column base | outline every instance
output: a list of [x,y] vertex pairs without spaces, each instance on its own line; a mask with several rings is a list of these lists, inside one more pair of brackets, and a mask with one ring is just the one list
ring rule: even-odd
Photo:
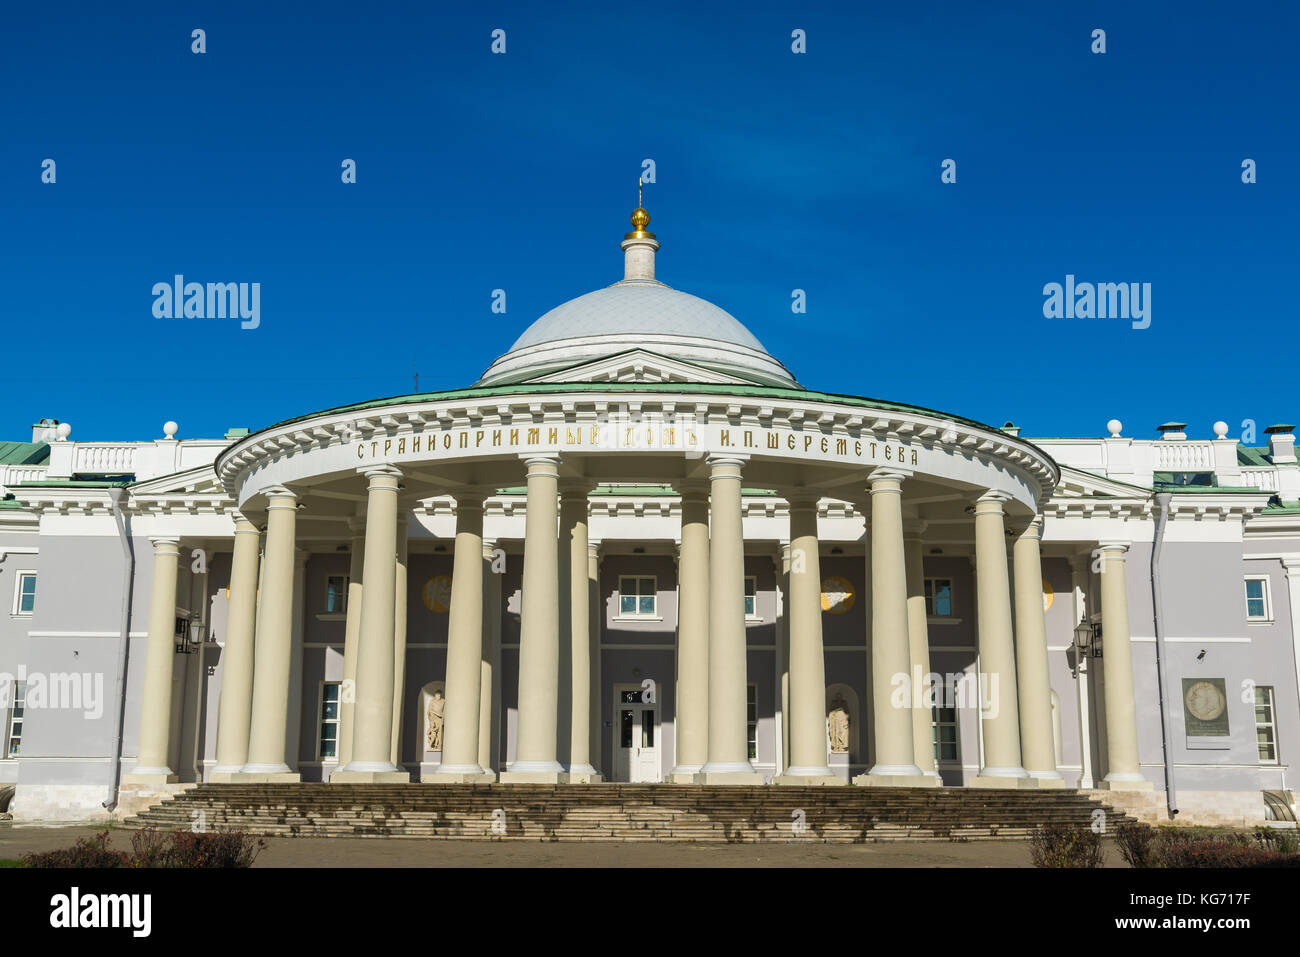
[[1029,777],[996,776],[980,775],[971,779],[966,786],[970,788],[999,789],[1036,789],[1040,787],[1040,780]]
[[569,775],[563,771],[555,771],[539,770],[531,771],[526,770],[522,771],[503,771],[500,775],[500,784],[561,784],[569,783]]
[[134,771],[123,775],[121,781],[122,785],[154,785],[179,783],[179,776],[167,770],[144,770],[142,771]]
[[329,784],[369,784],[410,783],[410,772],[397,770],[385,771],[359,771],[342,769],[334,772],[329,777]]
[[216,783],[238,783],[242,784],[261,783],[301,783],[301,775],[297,772],[290,771],[272,772],[242,772],[223,773],[219,776],[215,774],[211,776],[210,780]]
[[439,771],[433,774],[421,777],[420,782],[426,784],[490,784],[496,781],[496,774],[490,771],[471,772]]
[[597,784],[603,782],[603,777],[591,764],[571,765],[567,770],[568,784]]
[[894,787],[927,788],[941,787],[942,783],[937,777],[921,774],[877,774],[869,772],[853,777],[852,782],[853,786],[866,787]]
[[1152,781],[1144,779],[1132,780],[1112,780],[1108,778],[1095,785],[1098,790],[1122,791],[1153,791],[1155,786]]
[[704,785],[735,786],[759,786],[764,785],[764,775],[754,771],[710,771],[705,767],[695,777],[694,783]]
[[672,784],[692,784],[696,783],[696,778],[700,772],[702,766],[686,766],[680,765],[675,767],[665,775],[665,782]]
[[1060,773],[1055,771],[1030,771],[1029,774],[1032,779],[1038,782],[1037,784],[1038,788],[1043,789],[1064,788],[1065,784],[1064,780]]
[[845,780],[832,774],[794,775],[788,774],[778,775],[772,780],[775,785],[795,786],[841,786],[846,784]]

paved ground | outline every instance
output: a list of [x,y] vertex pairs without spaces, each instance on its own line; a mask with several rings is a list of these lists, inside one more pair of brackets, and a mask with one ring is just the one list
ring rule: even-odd
[[[870,845],[727,845],[503,842],[447,841],[424,839],[308,838],[266,838],[267,846],[258,858],[256,867],[336,867],[359,866],[406,867],[857,867],[1024,867],[1030,865],[1029,845],[1024,841],[882,843]],[[17,858],[28,852],[70,846],[79,838],[97,833],[95,828],[0,825],[0,858]],[[130,847],[130,832],[115,828],[109,837],[113,847]],[[1125,866],[1115,845],[1107,841],[1106,867]]]

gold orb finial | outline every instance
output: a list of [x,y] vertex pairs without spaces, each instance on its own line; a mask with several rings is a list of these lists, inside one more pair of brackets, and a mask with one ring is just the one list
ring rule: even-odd
[[631,221],[634,231],[625,235],[625,239],[640,238],[655,238],[653,233],[648,232],[646,228],[650,221],[650,215],[643,205],[642,192],[643,182],[639,174],[638,179],[638,206],[631,215]]

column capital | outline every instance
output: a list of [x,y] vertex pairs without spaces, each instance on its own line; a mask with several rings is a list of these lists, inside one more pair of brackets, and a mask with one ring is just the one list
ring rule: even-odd
[[749,456],[744,454],[711,452],[706,454],[705,459],[711,470],[711,478],[726,477],[725,473],[720,475],[719,468],[733,467],[736,471],[735,477],[739,479],[741,470],[748,462]]
[[165,553],[170,549],[178,551],[179,548],[180,536],[165,536],[150,536],[149,540],[153,546],[156,553]]
[[[262,492],[268,501],[267,509],[288,508],[298,508],[299,493],[285,486],[273,486]],[[285,504],[283,500],[288,500],[289,504]],[[279,500],[280,504],[275,503]]]
[[260,535],[260,531],[252,521],[241,513],[237,513],[232,516],[235,534],[251,534]]
[[1020,532],[1019,538],[1024,539],[1036,539],[1041,541],[1044,522],[1042,514],[1036,514],[1029,522],[1022,532]]
[[1300,576],[1300,555],[1293,555],[1289,556],[1283,556],[1280,560],[1283,566],[1286,577],[1290,578]]
[[691,478],[679,480],[672,483],[674,489],[682,499],[706,500],[708,495],[709,484],[706,479]]
[[1110,560],[1124,560],[1123,556],[1130,547],[1131,543],[1118,541],[1104,541],[1098,543],[1098,549],[1104,552],[1114,552],[1119,553]]
[[999,490],[990,489],[978,496],[973,506],[972,510],[976,516],[994,514],[1005,517],[1005,503],[1010,500],[1011,496]]
[[586,477],[563,477],[558,480],[558,486],[561,496],[568,498],[580,495],[585,499],[592,493],[598,483]]
[[816,508],[823,495],[818,491],[814,490],[795,488],[780,493],[786,500],[791,511],[798,509]]
[[904,539],[919,541],[928,527],[929,522],[919,519],[909,519],[905,518],[903,522]]
[[454,493],[453,497],[455,511],[459,513],[461,509],[482,511],[487,495],[483,489],[477,488],[465,488]]
[[868,475],[868,485],[869,491],[872,496],[882,493],[891,493],[900,494],[903,481],[910,477],[912,473],[902,470],[886,468],[877,468]]
[[557,453],[519,453],[518,457],[527,467],[527,475],[535,474],[557,476],[561,456]]
[[403,473],[398,469],[390,465],[372,465],[355,469],[356,473],[369,479],[369,487],[374,488],[398,488],[398,480],[403,477]]

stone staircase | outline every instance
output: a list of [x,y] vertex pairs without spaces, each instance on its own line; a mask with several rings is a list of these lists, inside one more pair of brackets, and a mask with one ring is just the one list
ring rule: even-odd
[[257,835],[300,837],[331,836],[484,840],[745,843],[866,843],[879,841],[1024,839],[1038,825],[1056,823],[1090,826],[1096,810],[1103,809],[1108,830],[1129,818],[1077,792],[1066,790],[1020,791],[949,788],[931,789],[832,787],[736,787],[610,784],[585,786],[396,784],[392,785],[264,784],[204,784],[177,795],[123,822],[126,827],[237,829]]

